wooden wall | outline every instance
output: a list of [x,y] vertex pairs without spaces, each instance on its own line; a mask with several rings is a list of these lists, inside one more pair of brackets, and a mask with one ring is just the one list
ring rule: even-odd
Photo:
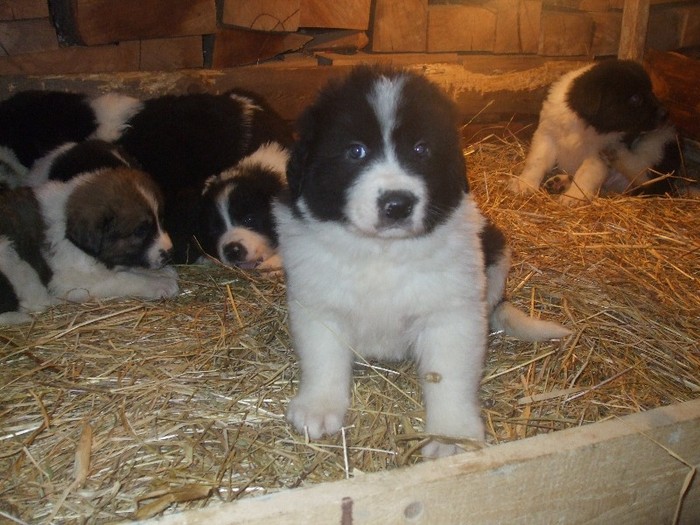
[[[216,69],[252,64],[295,51],[310,55],[322,50],[343,52],[363,50],[369,53],[478,53],[556,57],[591,57],[617,54],[620,37],[624,0],[401,0],[171,0],[0,0],[0,75],[35,74],[58,74],[211,68]],[[647,47],[664,50],[700,45],[700,1],[651,0]]]

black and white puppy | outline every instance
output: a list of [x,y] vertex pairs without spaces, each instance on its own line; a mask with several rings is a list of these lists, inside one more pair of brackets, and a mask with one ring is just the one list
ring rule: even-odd
[[141,108],[141,102],[131,97],[113,93],[92,97],[85,94],[30,90],[19,92],[0,103],[0,181],[11,188],[26,184],[24,178],[36,161],[66,142],[79,142],[92,137],[108,141],[116,140],[122,134],[124,123]]
[[149,298],[171,297],[178,292],[176,272],[168,265],[173,244],[161,225],[160,216],[162,201],[159,189],[145,173],[127,167],[88,172],[71,178],[68,182],[52,181],[35,188],[4,189],[0,194],[0,323],[5,324],[28,321],[30,312],[39,312],[57,301],[64,300],[82,302],[91,298],[126,296]]
[[281,269],[281,260],[277,250],[278,238],[272,214],[272,201],[286,186],[286,166],[288,159],[288,150],[275,142],[265,144],[231,168],[218,175],[209,178],[206,182],[199,207],[200,213],[195,236],[205,253],[214,256],[227,266],[237,266],[245,269],[276,270]]
[[460,452],[459,446],[441,441],[438,437],[484,439],[478,392],[487,343],[488,325],[532,340],[562,337],[570,332],[556,323],[531,319],[502,299],[510,257],[502,233],[484,219],[469,192],[455,108],[442,92],[423,77],[406,71],[359,67],[345,79],[329,84],[299,119],[299,136],[288,165],[289,194],[275,202],[281,253],[286,274],[290,328],[301,369],[300,389],[289,405],[287,416],[295,428],[313,438],[339,431],[350,402],[352,370],[354,359],[416,359],[423,386],[426,431],[435,436],[422,450],[429,458]]
[[[568,73],[553,84],[541,110],[540,117],[522,173],[511,182],[511,189],[519,194],[537,190],[548,172],[556,166],[571,178],[565,182],[567,188],[560,197],[563,204],[574,205],[588,201],[602,191],[619,192],[635,190],[663,174],[675,171],[679,167],[680,159],[674,128],[668,123],[668,113],[654,95],[649,77],[641,65],[633,61],[610,59]],[[667,183],[648,190],[661,192],[669,188]]]
[[191,239],[197,232],[197,221],[200,215],[201,198],[207,179],[232,168],[263,145],[273,140],[287,147],[292,139],[290,126],[260,97],[244,91],[235,90],[219,95],[203,93],[180,95],[166,95],[144,101],[143,108],[129,119],[124,132],[117,142],[132,157],[155,179],[165,194],[165,225],[174,242],[174,261],[178,263],[196,262],[201,254]]

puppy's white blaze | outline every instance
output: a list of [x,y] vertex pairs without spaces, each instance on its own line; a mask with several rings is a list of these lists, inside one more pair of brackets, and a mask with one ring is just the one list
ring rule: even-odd
[[112,142],[120,137],[126,126],[129,119],[135,115],[143,106],[142,102],[132,97],[114,93],[109,93],[95,98],[90,101],[90,105],[95,113],[98,128],[90,137]]
[[381,77],[376,83],[368,96],[368,101],[374,110],[379,122],[385,147],[392,145],[391,134],[396,125],[396,120],[398,103],[401,99],[401,95],[406,79],[404,76],[399,76],[393,79],[385,77]]
[[136,187],[138,191],[144,198],[151,208],[156,219],[157,223],[158,234],[156,235],[152,244],[147,251],[146,258],[151,268],[156,268],[161,267],[163,262],[162,253],[172,250],[173,245],[172,240],[167,232],[163,230],[158,217],[159,204],[154,195],[138,183]]
[[[349,192],[346,212],[351,224],[360,231],[366,234],[389,238],[405,237],[423,233],[423,221],[426,211],[427,191],[421,177],[411,175],[400,165],[392,136],[396,123],[398,105],[406,80],[403,76],[391,79],[382,76],[376,83],[368,96],[368,102],[375,112],[381,131],[383,146],[382,157],[364,170]],[[378,200],[383,194],[390,191],[404,191],[410,193],[417,199],[409,217],[392,226],[381,226]]]

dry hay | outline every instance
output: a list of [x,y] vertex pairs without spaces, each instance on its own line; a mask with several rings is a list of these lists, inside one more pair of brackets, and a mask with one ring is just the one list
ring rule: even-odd
[[[287,332],[283,282],[222,267],[181,267],[182,294],[174,300],[151,302],[122,300],[86,305],[63,305],[37,318],[34,324],[0,331],[0,523],[103,523],[156,515],[411,464],[420,460],[422,417],[419,387],[412,364],[363,364],[357,368],[352,407],[343,435],[309,444],[282,419],[298,375]],[[523,160],[524,146],[507,128],[475,141],[467,152],[473,191],[486,214],[506,231],[515,253],[508,290],[514,303],[536,316],[558,319],[576,332],[564,341],[531,344],[492,334],[482,391],[490,445],[599,421],[698,397],[700,391],[699,314],[698,277],[700,273],[700,201],[689,199],[604,198],[577,209],[564,208],[548,195],[516,198],[503,189]]]

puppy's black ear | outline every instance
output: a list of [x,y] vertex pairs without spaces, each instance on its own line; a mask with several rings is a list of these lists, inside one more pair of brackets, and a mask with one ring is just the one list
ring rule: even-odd
[[567,94],[567,102],[570,108],[580,117],[589,122],[598,121],[597,116],[601,108],[603,89],[605,88],[590,75],[585,73],[574,80]]

